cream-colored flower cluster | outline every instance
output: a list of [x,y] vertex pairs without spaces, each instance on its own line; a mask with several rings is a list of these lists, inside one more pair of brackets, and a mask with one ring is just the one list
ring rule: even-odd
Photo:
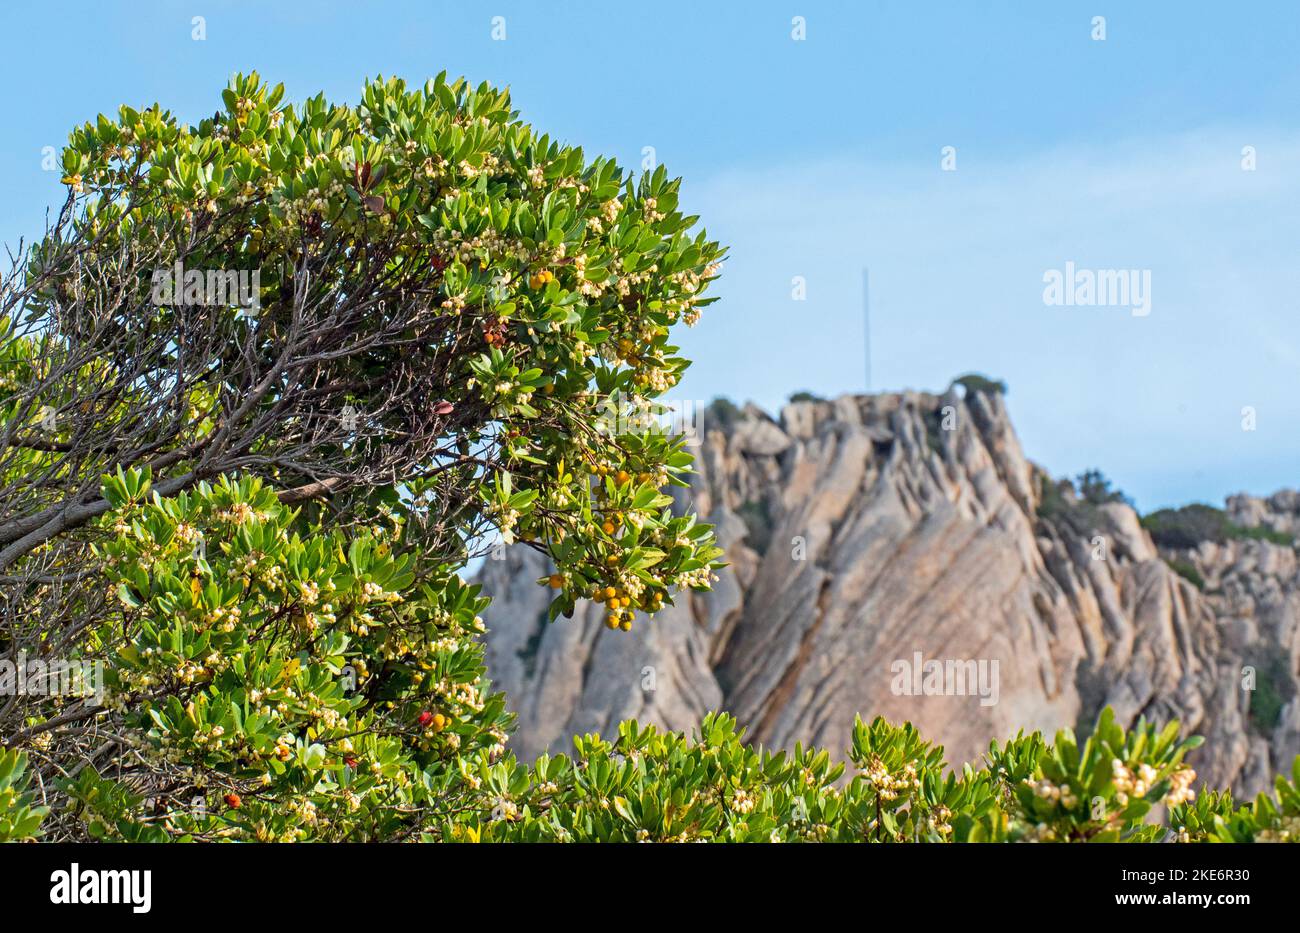
[[704,589],[709,587],[712,583],[717,582],[718,578],[707,566],[695,570],[683,572],[679,576],[678,584],[681,588]]
[[859,771],[883,800],[893,800],[901,794],[908,795],[919,789],[921,785],[918,773],[914,764],[910,762],[906,764],[901,772],[897,774],[892,773],[878,756],[873,755],[864,768]]
[[1195,799],[1195,793],[1190,787],[1196,776],[1196,772],[1190,768],[1181,768],[1168,776],[1172,786],[1163,800],[1167,806],[1172,807],[1191,802]]
[[1112,764],[1112,778],[1116,791],[1116,799],[1121,807],[1128,805],[1130,797],[1143,798],[1157,781],[1159,776],[1157,771],[1148,764],[1144,763],[1140,765],[1136,774],[1119,759],[1113,759]]
[[757,803],[757,799],[742,788],[738,788],[732,794],[729,804],[731,809],[737,813],[746,814],[750,813],[754,810]]
[[286,221],[292,224],[299,224],[308,220],[314,215],[325,217],[332,203],[337,203],[344,193],[344,186],[339,180],[333,180],[324,189],[316,188],[308,189],[301,197],[291,198],[285,196],[283,192],[278,191],[272,196],[284,213]]
[[1036,796],[1049,802],[1058,804],[1069,811],[1078,804],[1078,796],[1068,783],[1057,785],[1045,777],[1036,782],[1026,778],[1025,782],[1031,786]]

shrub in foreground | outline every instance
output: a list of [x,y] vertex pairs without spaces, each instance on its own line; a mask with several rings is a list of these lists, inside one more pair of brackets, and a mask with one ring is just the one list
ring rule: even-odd
[[882,719],[854,723],[849,771],[822,750],[802,748],[775,752],[747,747],[734,719],[724,713],[706,716],[695,738],[625,721],[612,741],[591,735],[575,739],[573,756],[541,757],[525,776],[507,760],[483,771],[484,785],[497,795],[490,820],[470,819],[450,828],[447,836],[472,841],[1025,842],[1294,841],[1300,832],[1300,757],[1289,780],[1278,777],[1275,796],[1262,795],[1252,804],[1235,808],[1230,793],[1193,791],[1195,773],[1183,759],[1200,739],[1180,739],[1177,721],[1160,728],[1145,722],[1125,731],[1107,709],[1088,739],[1080,741],[1071,730],[1061,730],[1049,745],[1038,732],[991,744],[983,766],[949,770],[940,747],[925,741],[910,724],[895,726]]
[[[391,837],[476,842],[1290,842],[1300,840],[1300,756],[1289,778],[1277,777],[1274,792],[1238,807],[1228,792],[1192,790],[1195,774],[1182,759],[1198,740],[1179,740],[1177,721],[1159,729],[1144,722],[1124,731],[1106,709],[1091,737],[1081,743],[1069,729],[1060,731],[1049,745],[1038,732],[991,745],[983,767],[948,770],[941,747],[925,741],[908,722],[896,727],[882,719],[854,724],[849,770],[818,748],[775,752],[747,746],[732,716],[710,713],[694,737],[624,721],[611,741],[594,734],[575,738],[573,755],[541,756],[532,767],[519,766],[512,755],[480,754],[458,759],[457,806],[441,806],[442,823]],[[112,806],[119,818],[96,833],[103,838],[240,838],[240,832],[143,832],[138,800],[113,780],[87,782],[99,819]],[[21,824],[0,814],[0,840],[31,836],[43,813],[20,795]],[[428,806],[427,774],[410,755],[395,758],[398,787],[423,783]],[[337,821],[332,838],[380,838],[359,830],[364,818],[353,818],[350,833]],[[170,814],[164,824],[174,829],[193,816]],[[335,819],[322,813],[313,823],[320,830]],[[23,784],[20,761],[9,781]],[[337,782],[332,771],[322,769],[325,785]],[[301,814],[302,803],[290,801],[289,809]],[[13,804],[0,788],[0,806]]]
[[112,592],[114,611],[85,644],[86,655],[105,663],[106,690],[98,723],[108,724],[127,750],[102,776],[93,766],[62,782],[70,810],[60,818],[80,820],[92,837],[149,841],[169,838],[277,841],[404,838],[457,809],[474,806],[479,796],[462,771],[478,756],[500,757],[509,723],[502,696],[491,694],[484,678],[479,612],[488,601],[448,569],[426,569],[417,582],[412,555],[400,551],[400,527],[391,523],[309,534],[298,533],[297,514],[257,479],[226,480],[169,498],[149,495],[147,475],[131,472],[109,480],[105,492],[115,505],[112,540],[98,548]]
[[110,701],[18,691],[0,702],[0,737],[29,756],[29,769],[55,812],[44,827],[54,838],[399,838],[428,831],[475,789],[462,775],[478,754],[501,755],[502,701],[488,697],[473,629],[484,598],[455,573],[472,557],[517,541],[549,558],[550,620],[573,615],[576,599],[600,599],[610,629],[645,625],[684,588],[708,589],[720,555],[708,526],[671,511],[667,487],[684,485],[691,459],[683,438],[651,425],[686,368],[669,330],[699,320],[724,253],[679,206],[679,183],[661,165],[639,176],[525,124],[504,90],[439,76],[417,87],[396,79],[367,81],[358,102],[288,101],[256,74],[234,76],[213,117],[188,126],[160,106],[120,108],[74,130],[61,158],[69,198],[48,232],[0,283],[0,656],[104,663]]

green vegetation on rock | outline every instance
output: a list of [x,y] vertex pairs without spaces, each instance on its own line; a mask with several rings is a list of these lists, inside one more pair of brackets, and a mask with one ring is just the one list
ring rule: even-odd
[[1192,549],[1204,542],[1223,543],[1230,540],[1260,540],[1287,546],[1295,544],[1293,536],[1263,527],[1245,527],[1232,523],[1223,510],[1204,504],[1196,503],[1174,509],[1161,509],[1142,517],[1142,526],[1148,530],[1157,546],[1173,549]]

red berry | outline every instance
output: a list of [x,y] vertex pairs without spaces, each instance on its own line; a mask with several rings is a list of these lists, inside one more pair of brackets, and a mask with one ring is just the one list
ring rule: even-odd
[[235,809],[239,809],[242,803],[240,796],[235,793],[227,793],[223,798],[228,807]]
[[417,718],[418,724],[422,727],[429,725],[433,719],[433,713],[427,710],[421,712]]

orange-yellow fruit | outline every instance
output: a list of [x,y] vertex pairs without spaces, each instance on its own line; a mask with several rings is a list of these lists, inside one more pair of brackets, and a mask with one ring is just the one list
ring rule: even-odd
[[551,575],[548,580],[550,588],[555,588],[557,589],[562,587],[564,582],[563,576],[557,573]]
[[603,523],[602,528],[605,533],[609,535],[614,534],[616,527],[613,522],[607,520]]
[[624,470],[619,470],[615,477],[616,482],[618,485],[622,485],[628,482],[631,476]]
[[621,622],[619,626],[622,630],[626,632],[631,630],[632,626],[632,620],[629,616]]
[[615,611],[607,615],[606,620],[606,626],[612,630],[619,627],[619,616]]
[[615,599],[617,592],[615,588],[611,586],[607,586],[604,591],[604,596],[606,600],[611,600]]

